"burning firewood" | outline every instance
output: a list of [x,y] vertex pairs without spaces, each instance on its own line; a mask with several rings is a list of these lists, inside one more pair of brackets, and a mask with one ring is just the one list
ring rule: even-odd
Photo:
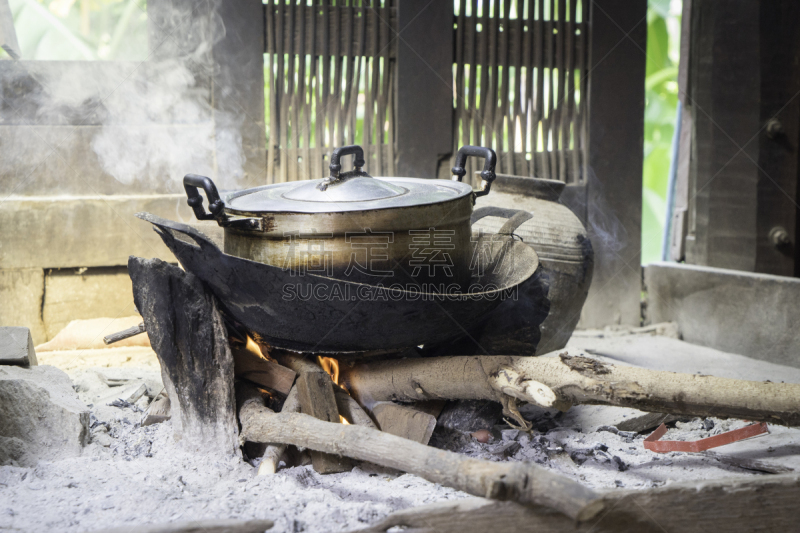
[[[327,422],[341,422],[334,391],[335,386],[330,375],[319,365],[298,354],[288,353],[283,353],[278,357],[281,363],[298,373],[296,385],[301,412]],[[340,456],[322,453],[315,451],[311,453],[314,470],[321,474],[342,472],[351,470],[352,466],[348,460]]]
[[350,424],[359,425],[374,428],[376,428],[375,423],[370,417],[361,407],[356,400],[340,387],[335,387],[334,392],[338,409],[340,416],[346,420]]
[[487,399],[502,402],[506,413],[522,425],[526,424],[515,408],[520,401],[565,410],[575,404],[602,404],[635,408],[644,411],[703,417],[737,418],[795,426],[800,425],[800,385],[768,382],[757,382],[651,370],[634,367],[611,365],[579,355],[570,355],[566,351],[557,358],[539,357],[483,356],[403,359],[345,366],[341,370],[343,381],[356,399],[414,401],[437,399]]
[[456,453],[434,448],[367,427],[326,422],[300,413],[276,413],[265,407],[260,396],[255,395],[243,402],[239,412],[243,439],[254,442],[285,443],[331,454],[338,454],[411,473],[431,481],[476,495],[495,499],[515,501],[526,504],[547,506],[563,513],[571,518],[582,521],[592,519],[605,508],[595,492],[568,478],[529,463],[499,463],[469,458]]
[[296,374],[293,370],[277,363],[272,359],[265,356],[257,343],[248,336],[244,345],[237,343],[232,344],[231,348],[234,361],[234,373],[236,378],[249,380],[258,385],[285,396],[289,393],[295,380]]

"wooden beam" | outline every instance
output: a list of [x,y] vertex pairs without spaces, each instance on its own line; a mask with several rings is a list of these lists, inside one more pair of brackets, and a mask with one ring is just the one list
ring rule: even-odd
[[690,533],[702,533],[708,531],[724,531],[728,533],[748,533],[754,531],[790,531],[800,520],[800,510],[796,504],[800,491],[800,474],[787,474],[674,483],[664,487],[639,490],[614,490],[603,496],[609,511],[591,522],[578,524],[564,516],[543,507],[526,506],[513,502],[500,502],[477,498],[472,498],[440,503],[398,511],[367,528],[357,530],[352,533],[385,533],[395,527],[417,533],[483,533],[487,531],[512,531],[522,533],[558,533],[566,531],[577,533],[633,533],[675,531]]
[[397,175],[411,177],[436,178],[439,160],[449,155],[452,149],[453,89],[453,3],[445,1],[413,0],[402,0],[398,6],[398,33],[392,32],[390,38],[398,41],[396,66],[396,130],[395,141],[396,145]]
[[757,228],[756,271],[769,274],[800,277],[800,248],[797,241],[800,218],[798,211],[800,167],[800,98],[796,98],[800,90],[800,65],[797,60],[800,43],[800,30],[796,22],[800,17],[800,3],[789,0],[759,4],[760,96],[758,147],[759,173],[757,191]]
[[590,69],[588,73],[588,167],[586,173],[587,194],[586,221],[595,254],[593,281],[582,315],[582,327],[600,327],[611,324],[640,325],[641,270],[640,266],[644,116],[644,92],[647,22],[647,0],[596,0],[591,2],[590,25]]
[[693,137],[689,192],[689,226],[686,241],[686,263],[753,272],[756,266],[758,175],[758,142],[750,142],[760,129],[759,120],[760,79],[759,70],[759,1],[728,2],[721,0],[692,1],[691,26],[691,51],[689,61],[690,92],[687,106],[691,112]]

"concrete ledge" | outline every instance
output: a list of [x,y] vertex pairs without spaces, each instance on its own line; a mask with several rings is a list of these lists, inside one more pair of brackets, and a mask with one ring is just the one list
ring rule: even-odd
[[0,269],[93,267],[98,266],[125,266],[129,255],[160,258],[169,261],[175,261],[174,257],[154,231],[151,225],[134,217],[135,212],[145,211],[177,221],[196,222],[183,194],[169,195],[139,195],[64,197],[11,197],[0,203],[0,227],[7,228],[0,242]]
[[656,263],[645,266],[644,273],[647,296],[647,322],[652,323],[667,321],[677,322],[684,339],[689,342],[784,365],[800,367],[800,279],[731,270],[674,263]]

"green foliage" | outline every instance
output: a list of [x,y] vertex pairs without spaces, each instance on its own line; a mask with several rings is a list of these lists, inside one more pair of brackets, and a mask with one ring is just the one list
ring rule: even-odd
[[145,0],[78,0],[74,2],[67,0],[9,0],[22,58],[29,60],[144,60],[147,56],[147,27],[146,4]]
[[678,100],[677,81],[677,65],[671,53],[679,41],[679,15],[672,13],[669,0],[649,0],[645,94],[646,100],[644,142],[642,239],[642,264],[660,260],[661,241],[666,219],[666,200],[672,141]]

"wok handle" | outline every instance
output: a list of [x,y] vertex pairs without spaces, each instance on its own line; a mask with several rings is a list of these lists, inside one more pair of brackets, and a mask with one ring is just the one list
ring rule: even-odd
[[[219,194],[215,185],[211,179],[207,177],[192,174],[188,174],[184,177],[183,184],[188,198],[187,203],[193,210],[195,215],[198,220],[224,219],[224,203],[220,198]],[[203,200],[202,196],[199,192],[200,187],[204,190],[209,202],[209,209],[210,213],[206,213],[203,204]]]
[[366,163],[364,156],[364,152],[362,147],[358,145],[351,145],[337,148],[332,151],[331,160],[329,167],[330,171],[330,176],[337,179],[342,168],[340,161],[341,157],[347,155],[355,155],[354,162],[354,170],[357,172],[361,172]]
[[498,230],[497,234],[514,237],[514,231],[527,221],[534,217],[529,211],[490,206],[486,206],[474,210],[470,221],[473,225],[481,219],[488,216],[506,218],[507,222]]
[[482,179],[481,188],[473,193],[475,197],[487,195],[490,192],[491,184],[496,179],[495,170],[497,159],[496,153],[491,148],[465,145],[458,150],[455,161],[455,165],[452,169],[453,181],[461,181],[466,172],[465,168],[466,160],[468,156],[480,157],[484,158],[484,169],[480,174]]

